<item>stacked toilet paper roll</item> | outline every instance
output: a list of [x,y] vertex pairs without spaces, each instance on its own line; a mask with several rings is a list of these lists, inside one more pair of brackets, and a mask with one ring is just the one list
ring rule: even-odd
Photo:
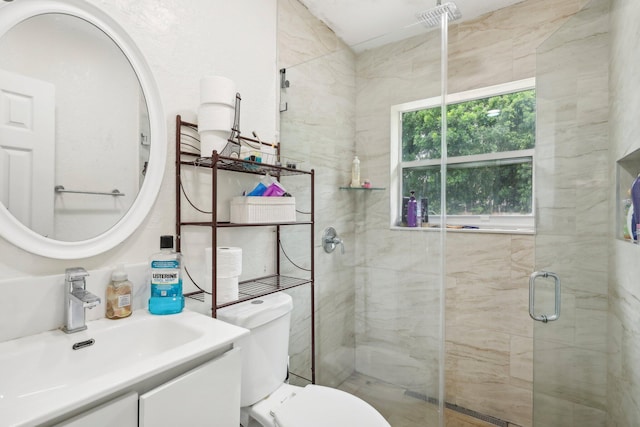
[[210,156],[214,150],[220,154],[225,147],[233,126],[236,91],[235,83],[231,80],[222,76],[208,76],[201,79],[200,84],[200,99],[201,103],[198,110],[198,130],[200,134],[200,147],[202,156]]
[[[238,298],[238,287],[239,277],[242,272],[242,249],[238,247],[217,247],[216,254],[217,259],[216,264],[216,293],[217,303],[221,304],[239,299]],[[212,248],[205,248],[206,268],[205,280],[210,290],[212,279],[211,273],[212,259]]]

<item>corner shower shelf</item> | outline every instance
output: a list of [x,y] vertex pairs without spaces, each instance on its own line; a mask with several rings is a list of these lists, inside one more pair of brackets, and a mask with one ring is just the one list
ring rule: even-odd
[[338,188],[341,190],[360,191],[375,191],[384,190],[387,188],[381,187],[372,187],[368,188],[360,187],[349,187],[343,186]]

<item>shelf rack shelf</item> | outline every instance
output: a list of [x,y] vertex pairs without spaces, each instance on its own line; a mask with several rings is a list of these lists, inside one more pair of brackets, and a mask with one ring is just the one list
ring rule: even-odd
[[261,175],[269,174],[275,176],[311,175],[314,172],[298,169],[294,169],[276,165],[272,165],[254,161],[222,156],[217,153],[210,157],[202,157],[198,154],[186,151],[180,151],[180,154],[188,159],[181,159],[181,164],[195,166],[212,168],[217,167],[217,169],[245,173]]
[[[213,317],[217,317],[217,309],[229,306],[259,297],[304,285],[310,285],[311,301],[311,382],[315,384],[315,322],[314,257],[314,194],[315,176],[313,170],[308,171],[291,167],[286,167],[219,155],[215,150],[211,156],[203,156],[199,153],[182,150],[182,132],[185,127],[197,133],[197,125],[182,120],[180,114],[176,118],[176,153],[175,162],[176,174],[175,178],[176,198],[176,248],[180,253],[182,228],[187,226],[206,227],[211,228],[212,248],[217,248],[217,232],[219,228],[274,227],[276,231],[276,274],[243,281],[239,283],[239,296],[237,300],[218,304],[216,292],[216,279],[217,251],[212,249],[212,281],[211,294],[212,304],[211,311]],[[279,179],[284,176],[306,175],[310,180],[311,208],[309,221],[238,224],[217,220],[217,193],[218,171],[229,171],[238,173],[262,175],[268,174]],[[182,187],[182,166],[212,169],[211,221],[182,221],[181,191]],[[297,278],[280,274],[280,239],[281,227],[288,226],[307,226],[310,230],[310,278]],[[204,291],[184,294],[188,297],[204,301]],[[275,145],[247,138],[242,138],[252,143],[271,147]],[[276,144],[276,158],[280,160],[280,145]]]
[[[222,308],[266,295],[301,286],[310,283],[310,279],[304,279],[279,275],[272,275],[245,281],[239,283],[239,299],[235,301],[222,304],[218,304],[217,308]],[[184,296],[203,301],[204,301],[204,291],[191,292]]]

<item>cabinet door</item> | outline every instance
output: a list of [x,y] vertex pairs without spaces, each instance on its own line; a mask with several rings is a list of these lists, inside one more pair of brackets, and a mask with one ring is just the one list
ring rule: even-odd
[[234,349],[213,360],[202,365],[140,396],[139,405],[139,427],[173,427],[178,426],[201,427],[227,427],[239,425],[241,369],[240,349]]
[[138,427],[138,394],[133,392],[124,396],[115,399],[61,423],[54,427],[111,427],[115,426],[122,427]]

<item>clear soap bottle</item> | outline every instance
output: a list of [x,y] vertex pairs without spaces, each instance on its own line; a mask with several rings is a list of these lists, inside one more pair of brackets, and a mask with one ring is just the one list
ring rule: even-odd
[[353,161],[352,164],[352,171],[350,187],[355,188],[357,188],[361,186],[360,181],[360,162],[357,156],[355,156]]
[[112,279],[106,290],[106,317],[110,319],[118,319],[130,316],[132,312],[132,291],[133,287],[132,283],[128,280],[128,276],[123,265],[119,265],[117,269],[112,274]]

